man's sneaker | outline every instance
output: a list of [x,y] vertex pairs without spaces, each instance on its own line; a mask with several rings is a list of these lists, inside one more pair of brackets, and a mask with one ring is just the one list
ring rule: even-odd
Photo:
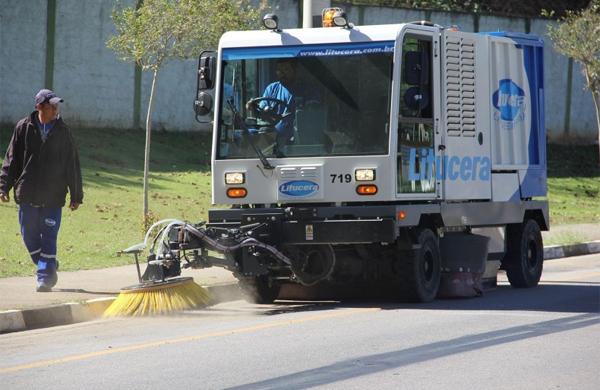
[[49,285],[45,282],[38,282],[38,284],[36,290],[38,292],[51,292],[52,290],[52,286]]
[[50,275],[47,280],[44,281],[45,284],[51,287],[53,287],[57,284],[58,278],[57,272],[54,272],[54,274]]
[[46,275],[43,279],[44,280],[38,280],[38,284],[36,290],[38,292],[50,292],[51,290],[56,284],[58,280],[58,276],[56,272],[54,272],[54,273],[50,275]]

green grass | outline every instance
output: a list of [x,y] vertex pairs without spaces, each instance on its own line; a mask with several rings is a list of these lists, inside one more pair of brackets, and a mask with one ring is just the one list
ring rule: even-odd
[[[63,208],[63,220],[58,244],[62,270],[75,270],[107,267],[131,263],[131,258],[115,256],[115,252],[142,241],[141,213],[144,133],[139,131],[91,130],[75,130],[74,134],[79,146],[83,174],[85,197],[83,206],[75,212]],[[210,136],[206,134],[188,133],[153,133],[152,143],[150,189],[150,208],[157,218],[177,218],[195,221],[206,219],[210,201]],[[600,223],[600,173],[597,163],[597,147],[588,146],[551,146],[548,151],[549,161],[549,192],[551,219],[553,224],[592,222]],[[34,269],[20,237],[16,204],[0,203],[0,277],[34,274]],[[4,127],[0,133],[0,152],[3,156],[11,131]]]
[[586,146],[548,145],[548,183],[551,224],[600,223],[600,169],[598,165],[598,146]]
[[577,232],[567,232],[554,235],[548,239],[544,239],[544,246],[557,245],[566,245],[580,243],[586,241],[585,235]]
[[[131,263],[129,256],[119,258],[115,255],[117,251],[142,241],[142,188],[144,133],[109,130],[75,130],[74,135],[79,146],[85,192],[84,203],[80,209],[74,212],[64,208],[58,245],[61,270],[75,270],[107,267]],[[187,133],[153,133],[152,138],[150,189],[150,208],[157,218],[179,218],[195,221],[206,219],[210,201],[210,138],[207,134]],[[21,240],[17,216],[17,207],[11,199],[11,203],[0,203],[0,277],[34,274],[35,269]],[[5,129],[2,133],[1,142],[2,158],[11,132]]]

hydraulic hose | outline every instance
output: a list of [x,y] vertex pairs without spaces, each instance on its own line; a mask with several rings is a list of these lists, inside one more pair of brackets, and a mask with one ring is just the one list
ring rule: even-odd
[[220,253],[228,254],[243,247],[253,246],[261,248],[269,252],[279,260],[291,266],[292,263],[290,259],[274,247],[270,245],[261,242],[253,238],[248,238],[242,241],[241,243],[233,245],[225,245],[210,237],[205,233],[188,224],[184,224],[182,228],[193,234],[204,242],[212,249]]

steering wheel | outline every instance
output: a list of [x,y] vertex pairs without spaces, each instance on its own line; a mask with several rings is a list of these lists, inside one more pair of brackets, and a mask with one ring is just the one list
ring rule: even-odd
[[[262,127],[272,128],[279,122],[286,117],[292,114],[288,103],[279,99],[268,97],[257,97],[249,100],[246,105],[250,109],[252,114],[256,114],[258,119],[264,122]],[[260,107],[260,103],[264,101],[268,103],[275,103],[273,104],[269,104],[265,107]],[[289,111],[282,115],[277,113],[279,111]]]

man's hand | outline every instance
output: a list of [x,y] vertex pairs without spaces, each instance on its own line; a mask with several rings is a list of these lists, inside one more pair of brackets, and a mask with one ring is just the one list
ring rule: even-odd
[[80,204],[81,203],[72,202],[69,204],[69,208],[73,211],[77,210],[79,208]]
[[9,202],[10,198],[9,195],[3,192],[0,192],[0,200],[3,202]]

